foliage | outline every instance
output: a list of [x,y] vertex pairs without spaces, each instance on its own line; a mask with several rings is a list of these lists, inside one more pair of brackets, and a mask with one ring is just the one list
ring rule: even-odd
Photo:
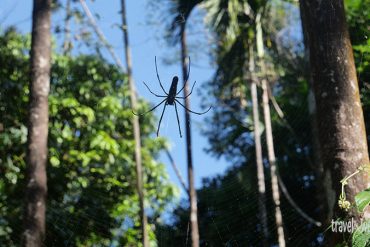
[[[346,14],[354,55],[360,90],[361,96],[361,100],[363,107],[364,115],[365,119],[370,119],[370,73],[370,31],[368,27],[368,23],[370,18],[370,0],[346,0],[345,3],[346,10]],[[370,140],[370,124],[366,124],[366,131],[368,136],[368,140]]]
[[[191,13],[196,6],[204,0],[163,0],[159,1],[149,1],[149,7],[156,11],[161,10],[159,15],[154,18],[159,19],[159,23],[163,24],[161,32],[165,33],[164,37],[168,44],[172,46],[178,44],[180,40],[181,28],[185,26],[188,19]],[[154,17],[149,17],[149,19],[153,19]]]
[[352,246],[355,247],[367,247],[369,242],[370,242],[370,236],[369,227],[370,221],[368,220],[364,222],[354,231],[352,238]]
[[[134,142],[131,124],[132,112],[128,105],[128,92],[125,86],[126,78],[116,67],[94,56],[67,57],[54,53],[51,77],[51,89],[49,99],[49,147],[47,217],[46,246],[109,246],[112,242],[121,246],[133,245],[138,246],[139,223],[138,214],[139,207],[135,186]],[[0,38],[0,61],[2,65],[0,79],[0,124],[4,127],[0,129],[0,170],[5,176],[0,176],[0,246],[13,246],[19,244],[22,229],[21,222],[23,197],[26,142],[27,131],[26,126],[29,72],[28,51],[31,38],[17,34],[14,30],[7,30]],[[155,221],[176,193],[175,188],[170,184],[163,164],[158,163],[155,159],[165,143],[164,139],[150,139],[155,127],[153,115],[149,115],[141,124],[141,129],[143,145],[142,149],[146,197],[151,223]],[[155,235],[151,224],[150,237],[155,242]],[[141,107],[150,108],[146,103],[141,102]]]

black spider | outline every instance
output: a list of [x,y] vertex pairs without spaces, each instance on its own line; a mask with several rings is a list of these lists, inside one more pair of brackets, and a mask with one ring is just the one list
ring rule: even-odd
[[165,103],[159,122],[157,130],[157,135],[158,137],[161,122],[167,105],[174,105],[175,107],[176,115],[179,129],[180,137],[182,137],[181,129],[180,124],[176,103],[180,104],[183,107],[189,112],[200,115],[207,113],[211,108],[210,106],[209,109],[204,112],[198,113],[200,112],[195,112],[189,109],[181,103],[178,99],[184,99],[190,96],[192,93],[196,82],[194,82],[194,83],[189,94],[183,97],[179,97],[180,92],[184,89],[189,78],[190,70],[190,56],[189,59],[189,65],[187,77],[185,81],[184,85],[177,93],[178,77],[174,76],[172,80],[171,86],[168,93],[165,90],[161,82],[158,72],[156,58],[155,56],[155,65],[157,77],[159,82],[160,86],[165,94],[166,95],[159,95],[155,93],[154,94],[145,82],[143,82],[143,83],[152,94],[157,97],[164,98],[159,104],[153,107],[153,108],[146,112],[141,114],[137,114],[133,112],[133,114],[138,115],[140,116],[152,111],[162,104]]

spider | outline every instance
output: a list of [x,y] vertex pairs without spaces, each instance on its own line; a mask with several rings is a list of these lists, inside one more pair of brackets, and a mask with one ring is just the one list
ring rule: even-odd
[[167,105],[174,105],[176,114],[179,131],[180,137],[182,137],[181,129],[180,124],[177,108],[177,103],[183,107],[187,111],[198,115],[202,115],[208,112],[212,108],[210,107],[204,112],[196,112],[189,109],[177,99],[185,99],[191,95],[196,82],[195,81],[193,85],[189,94],[183,97],[178,96],[185,87],[187,82],[189,78],[190,70],[190,56],[189,59],[189,65],[187,77],[185,81],[184,85],[177,93],[177,87],[179,78],[176,76],[173,77],[171,85],[168,94],[165,90],[161,82],[158,72],[156,57],[155,58],[155,65],[157,78],[160,85],[165,95],[159,95],[153,92],[145,82],[143,82],[146,87],[149,91],[153,95],[160,98],[165,98],[161,102],[146,112],[139,114],[133,112],[134,115],[141,116],[146,114],[154,110],[159,106],[165,102],[163,109],[159,122],[156,134],[158,138],[161,122]]

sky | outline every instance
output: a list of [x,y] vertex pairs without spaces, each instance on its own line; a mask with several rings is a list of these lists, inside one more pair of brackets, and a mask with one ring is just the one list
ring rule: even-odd
[[[150,94],[141,81],[145,81],[154,92],[162,94],[156,76],[154,62],[154,57],[157,56],[159,74],[165,89],[169,89],[173,76],[177,75],[182,78],[179,56],[180,46],[170,47],[165,42],[160,28],[155,23],[148,26],[148,16],[159,13],[149,13],[154,10],[147,7],[148,0],[127,0],[126,4],[127,18],[133,65],[133,75],[139,96],[154,104],[160,103],[160,99]],[[204,83],[211,80],[215,70],[209,58],[211,39],[202,23],[202,18],[200,9],[191,14],[190,20],[194,19],[189,25],[194,27],[188,32],[189,47],[192,64],[189,82],[197,82],[193,93],[190,98],[191,109],[195,111],[204,111],[201,107],[202,98],[198,93]],[[207,178],[223,172],[229,165],[223,158],[219,160],[211,156],[203,150],[209,146],[207,139],[200,133],[202,129],[207,128],[204,120],[205,116],[191,114],[192,126],[192,140],[193,160],[195,175],[195,184],[198,189],[201,185],[202,178]],[[118,28],[117,24],[121,25],[120,0],[99,0],[87,1],[90,11],[99,15],[98,25],[102,30],[107,39],[121,59],[125,63],[123,50],[122,31]],[[183,138],[180,139],[174,107],[168,105],[161,124],[160,135],[167,138],[171,146],[171,153],[183,177],[187,178],[186,166],[187,162],[185,140],[185,130],[184,111],[178,107]],[[0,30],[12,25],[23,33],[31,33],[32,0],[2,0],[0,4]],[[165,164],[171,180],[181,189],[180,184],[164,152],[158,159]],[[52,28],[62,24],[66,14],[62,9],[52,15]],[[90,52],[85,46],[80,48],[74,48],[73,54]],[[58,45],[63,42],[63,35],[54,36]],[[154,113],[159,118],[162,110],[160,106]],[[108,61],[112,61],[110,56],[105,50],[103,54]],[[172,59],[175,63],[171,65],[162,61]],[[71,6],[82,9],[78,1]],[[72,34],[77,28],[72,23]],[[65,0],[61,0],[62,4],[65,5]],[[156,23],[160,25],[160,20]]]

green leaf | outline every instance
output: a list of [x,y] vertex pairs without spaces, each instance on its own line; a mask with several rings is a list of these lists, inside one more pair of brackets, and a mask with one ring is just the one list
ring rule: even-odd
[[60,165],[60,161],[56,156],[52,156],[50,159],[50,162],[52,166],[57,167]]
[[357,207],[359,211],[359,212],[363,212],[365,208],[369,205],[370,201],[370,188],[369,188],[365,190],[360,192],[355,196],[355,200]]
[[370,241],[370,233],[369,229],[370,225],[370,220],[368,220],[364,222],[354,231],[352,238],[352,246],[355,247],[365,247],[369,245]]

